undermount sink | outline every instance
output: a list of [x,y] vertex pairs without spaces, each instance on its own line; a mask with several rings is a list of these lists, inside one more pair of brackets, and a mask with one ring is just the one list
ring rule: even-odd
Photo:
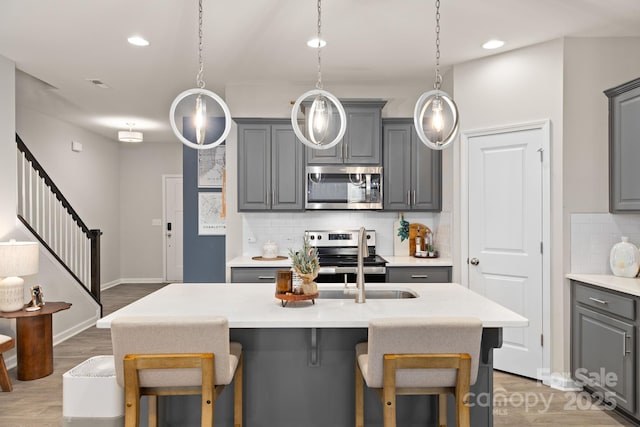
[[[388,289],[370,289],[365,291],[365,299],[407,299],[416,298],[419,296],[412,291],[408,290]],[[356,296],[351,292],[346,294],[343,289],[338,289],[326,290],[320,289],[318,297],[320,299],[352,299]]]

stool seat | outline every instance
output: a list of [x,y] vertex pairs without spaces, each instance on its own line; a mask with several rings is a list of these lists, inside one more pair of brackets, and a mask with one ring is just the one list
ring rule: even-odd
[[13,388],[4,359],[3,353],[12,349],[15,345],[15,340],[11,337],[4,335],[0,335],[0,387],[3,392],[11,392]]
[[356,384],[355,389],[356,427],[364,427],[364,399],[363,390],[365,384],[376,391],[383,403],[384,427],[396,427],[396,395],[409,395],[432,394],[439,395],[440,426],[446,425],[446,394],[452,393],[456,397],[457,427],[469,427],[469,409],[467,400],[470,384],[476,383],[482,330],[482,323],[478,318],[445,317],[408,317],[406,318],[394,318],[372,319],[369,324],[368,342],[356,344]]

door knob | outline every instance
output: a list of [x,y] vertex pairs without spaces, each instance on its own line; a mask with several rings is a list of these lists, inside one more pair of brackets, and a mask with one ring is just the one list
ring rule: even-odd
[[480,261],[479,259],[474,257],[475,258],[471,258],[470,263],[473,265],[478,265]]

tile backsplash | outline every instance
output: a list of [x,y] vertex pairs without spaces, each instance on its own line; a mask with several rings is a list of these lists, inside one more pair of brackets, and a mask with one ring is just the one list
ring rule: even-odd
[[[301,213],[276,213],[272,212],[258,213],[243,213],[243,256],[255,256],[261,254],[264,243],[270,240],[275,242],[278,246],[280,255],[288,255],[288,248],[295,249],[301,247],[304,231],[311,230],[357,229],[362,226],[376,231],[377,237],[377,253],[384,255],[393,255],[394,222],[398,219],[398,212],[350,211],[308,211]],[[442,257],[450,256],[451,241],[450,232],[451,214],[444,213],[405,213],[405,219],[410,222],[419,222],[431,228],[435,236],[435,246]]]
[[614,215],[606,213],[594,214],[584,214],[571,214],[571,273],[601,274],[612,274],[609,265],[609,254],[613,245],[621,241],[621,236],[627,236],[630,243],[640,246],[640,215],[632,214],[618,214]]

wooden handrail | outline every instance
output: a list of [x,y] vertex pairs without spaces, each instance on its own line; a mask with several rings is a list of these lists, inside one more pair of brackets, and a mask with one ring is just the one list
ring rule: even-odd
[[[22,191],[21,200],[18,211],[18,218],[33,234],[40,242],[67,271],[94,299],[100,306],[102,316],[102,305],[100,301],[100,237],[103,233],[98,229],[89,229],[35,157],[16,133],[17,148],[22,155],[21,178],[18,185]],[[24,185],[26,167],[33,178],[37,173],[36,190],[33,194],[31,177],[29,186]],[[52,210],[53,196],[57,207]],[[35,206],[33,201],[34,193],[36,198]],[[27,210],[30,215],[23,215]],[[63,213],[61,218],[57,212]],[[71,225],[75,223],[77,228]]]

